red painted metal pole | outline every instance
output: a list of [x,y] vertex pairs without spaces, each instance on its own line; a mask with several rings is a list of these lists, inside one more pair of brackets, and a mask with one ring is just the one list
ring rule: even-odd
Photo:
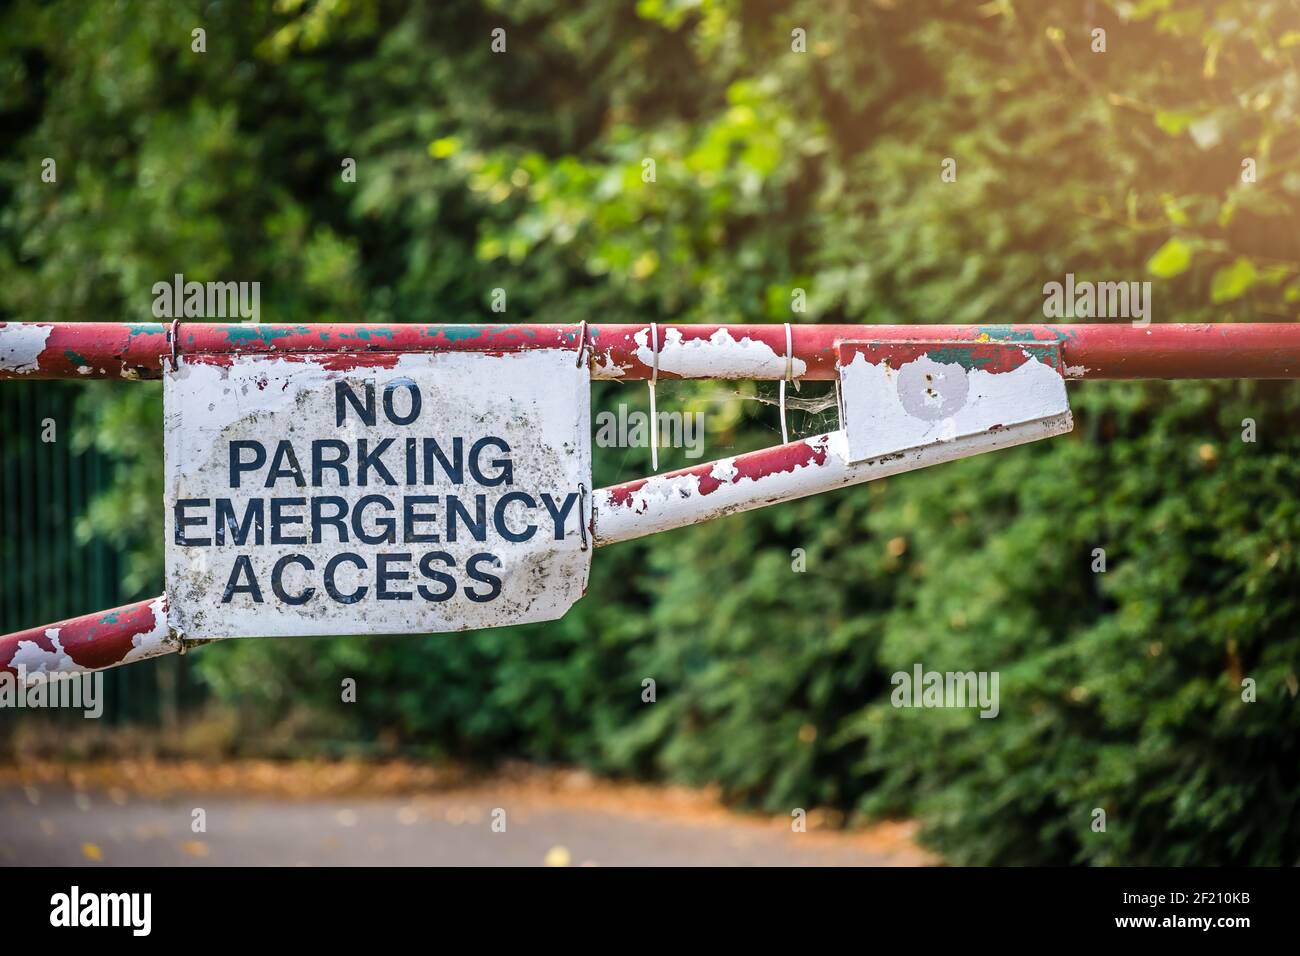
[[[792,371],[795,379],[834,379],[838,342],[868,340],[1059,342],[1067,379],[1300,378],[1300,323],[1131,325],[1125,324],[953,326],[791,325]],[[650,379],[655,362],[649,325],[595,325],[586,327],[549,325],[338,325],[216,324],[180,322],[176,345],[180,353],[309,355],[337,354],[341,364],[366,364],[365,355],[437,351],[509,352],[543,348],[590,348],[592,374],[595,379],[638,380]],[[0,323],[0,378],[158,378],[172,347],[168,325],[107,323]],[[783,379],[787,376],[785,325],[661,325],[657,328],[659,378]]]
[[28,678],[36,675],[73,674],[104,669],[178,651],[181,643],[171,635],[167,626],[165,598],[161,597],[13,633],[0,637],[0,671]]

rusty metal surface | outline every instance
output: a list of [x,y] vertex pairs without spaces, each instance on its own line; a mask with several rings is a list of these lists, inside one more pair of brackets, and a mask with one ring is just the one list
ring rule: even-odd
[[[908,326],[828,325],[791,326],[793,379],[834,380],[838,343],[850,340],[905,340],[918,338],[965,343],[998,342],[1059,344],[1067,379],[1300,378],[1300,323],[1155,324],[1144,326],[1117,324],[946,325]],[[642,380],[651,378],[655,364],[650,325],[589,325],[584,333],[581,325],[343,325],[217,324],[180,322],[177,345],[179,353],[329,355],[339,365],[393,362],[395,353],[440,351],[505,353],[555,348],[587,351],[594,379]],[[168,325],[160,323],[0,323],[0,378],[159,378],[171,350]],[[787,376],[785,325],[659,325],[658,377],[781,380]]]

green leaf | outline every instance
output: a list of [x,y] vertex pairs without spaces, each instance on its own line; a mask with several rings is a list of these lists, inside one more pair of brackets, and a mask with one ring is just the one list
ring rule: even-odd
[[1199,119],[1199,113],[1182,109],[1181,111],[1158,111],[1155,116],[1155,122],[1160,129],[1172,136],[1178,136]]
[[1220,268],[1213,276],[1211,287],[1211,299],[1215,304],[1238,299],[1254,285],[1258,278],[1258,273],[1252,262],[1244,257],[1239,257],[1231,265]]
[[1159,248],[1148,261],[1147,265],[1148,271],[1160,278],[1171,278],[1184,272],[1190,266],[1192,255],[1192,249],[1188,244],[1174,236]]
[[431,142],[428,148],[429,155],[434,158],[441,159],[447,158],[455,154],[460,148],[460,141],[455,135],[438,139]]

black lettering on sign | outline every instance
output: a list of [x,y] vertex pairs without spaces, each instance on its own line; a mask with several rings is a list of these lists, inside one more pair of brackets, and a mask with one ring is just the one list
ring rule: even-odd
[[215,504],[215,541],[218,546],[226,544],[226,531],[230,531],[232,540],[235,545],[244,546],[248,539],[250,531],[254,532],[254,544],[260,546],[264,544],[264,508],[263,499],[259,498],[250,499],[245,506],[244,517],[242,523],[236,524],[234,508],[230,498],[217,498]]
[[[436,439],[430,438],[423,439],[422,447],[423,457],[423,483],[427,485],[433,483],[435,457],[452,484],[459,485],[464,484],[464,441],[462,437],[457,436],[452,438],[452,460],[448,459]],[[412,471],[408,464],[408,474]]]
[[287,440],[279,440],[265,483],[265,488],[272,488],[277,484],[281,477],[287,477],[293,480],[294,484],[299,488],[304,487],[306,483],[295,452],[291,443]]
[[365,424],[372,426],[376,425],[375,388],[372,382],[363,383],[365,396],[364,405],[358,399],[350,383],[340,380],[335,383],[336,426],[342,427],[346,418],[345,404],[351,404],[354,410]]
[[423,584],[418,586],[417,590],[421,597],[427,601],[434,602],[443,602],[454,596],[457,588],[457,583],[454,577],[432,567],[432,562],[440,561],[451,567],[455,567],[454,558],[446,552],[440,551],[426,553],[419,562],[419,570],[423,576],[442,585],[443,590],[439,592],[432,591]]
[[209,538],[197,539],[188,538],[186,534],[186,528],[192,525],[206,526],[208,517],[189,517],[184,513],[188,507],[208,506],[210,499],[178,499],[174,506],[174,536],[175,544],[182,546],[208,546],[211,542]]
[[494,512],[494,526],[498,535],[511,542],[522,542],[530,540],[537,531],[537,526],[529,523],[522,532],[515,532],[511,530],[506,520],[506,511],[509,505],[516,501],[523,503],[529,509],[536,509],[536,501],[529,495],[523,492],[509,492],[498,499]]
[[[322,541],[321,529],[328,524],[335,529],[338,543],[348,544],[348,532],[345,518],[349,510],[348,502],[344,498],[336,496],[318,496],[311,499],[311,542],[319,545]],[[322,512],[325,505],[333,508],[334,514],[326,515]]]
[[[477,434],[433,436],[411,427],[401,438],[382,435],[389,425],[410,426],[421,420],[424,396],[416,380],[400,377],[386,383],[334,380],[334,412],[340,438],[311,438],[312,423],[287,425],[288,438],[232,439],[228,442],[229,497],[177,499],[173,505],[174,541],[178,546],[250,549],[234,556],[221,603],[243,606],[265,603],[259,573],[266,570],[273,601],[290,608],[326,601],[345,606],[365,602],[466,601],[484,605],[502,597],[507,564],[489,549],[502,543],[564,541],[574,520],[585,520],[577,492],[527,490],[515,485],[511,443],[480,425]],[[423,551],[422,546],[452,546],[459,542],[466,552],[481,546],[463,562],[448,550]],[[400,542],[410,551],[375,551]],[[365,434],[364,427],[379,427],[381,434]]]
[[[241,474],[248,471],[257,471],[266,463],[266,450],[258,440],[231,440],[229,447],[229,468],[230,478],[229,483],[232,488],[239,488]],[[243,450],[251,450],[255,453],[251,462],[244,462],[242,454]]]
[[[567,516],[578,498],[578,493],[569,493],[565,498],[562,506],[558,507],[555,501],[550,494],[543,492],[540,497],[554,523],[554,540],[559,541],[565,537],[565,528]],[[579,515],[580,523],[583,517]]]
[[413,599],[413,594],[408,591],[392,591],[387,588],[390,581],[405,581],[411,577],[408,571],[394,571],[389,568],[390,563],[399,563],[406,564],[410,563],[412,556],[408,553],[389,554],[383,553],[377,555],[376,582],[376,598],[381,601],[408,601]]
[[[389,382],[384,386],[383,403],[385,416],[392,423],[398,425],[409,425],[419,417],[422,405],[422,397],[418,386],[411,378],[400,378]],[[341,427],[347,418],[349,405],[365,425],[375,426],[377,422],[375,398],[375,386],[373,382],[363,383],[364,399],[359,398],[350,383],[340,380],[335,383],[335,400],[336,426]],[[409,410],[404,415],[397,413],[395,397],[399,389],[405,389],[410,396],[406,400]]]
[[363,522],[366,510],[371,505],[381,505],[390,515],[394,509],[392,501],[384,495],[373,494],[362,497],[353,509],[351,524],[354,535],[360,543],[371,544],[394,543],[396,539],[396,519],[392,517],[376,517],[374,521],[379,530],[379,534],[371,534],[365,530]]
[[487,523],[486,496],[478,493],[475,497],[476,512],[472,519],[459,497],[450,497],[447,502],[448,509],[447,530],[447,542],[452,543],[457,542],[457,524],[458,516],[468,527],[474,541],[482,542],[486,541]]
[[282,578],[286,566],[293,563],[299,564],[306,571],[314,571],[314,563],[304,555],[298,554],[290,554],[282,557],[275,564],[272,571],[272,588],[277,598],[285,604],[294,606],[305,604],[311,599],[315,592],[314,587],[307,587],[298,595],[289,595],[284,588]]
[[[322,487],[322,473],[326,468],[335,470],[340,487],[347,487],[349,483],[349,475],[345,465],[349,456],[349,449],[346,442],[336,439],[321,439],[313,441],[311,446],[312,458],[312,487]],[[329,459],[323,457],[326,450],[335,451],[337,455]]]
[[468,576],[475,581],[488,584],[489,588],[488,593],[478,593],[466,588],[465,593],[470,600],[479,603],[487,603],[500,595],[502,588],[502,583],[500,577],[479,570],[479,564],[489,564],[497,569],[502,567],[500,560],[496,556],[489,553],[479,553],[474,555],[467,561],[466,568]]
[[475,481],[482,485],[490,487],[503,484],[508,485],[512,484],[512,461],[508,458],[500,458],[493,460],[490,464],[497,469],[497,473],[490,478],[483,473],[481,460],[483,449],[493,445],[507,455],[510,451],[510,446],[501,438],[489,436],[480,439],[472,446],[470,454],[470,471]]
[[271,544],[307,544],[307,535],[296,535],[290,536],[283,533],[282,529],[286,526],[304,524],[304,516],[284,514],[284,508],[304,507],[307,503],[305,498],[298,497],[294,498],[277,498],[271,499],[270,507],[271,515],[271,533],[270,538]]
[[[223,604],[230,603],[235,595],[246,593],[250,595],[255,603],[263,603],[263,597],[251,564],[251,559],[246,555],[237,555],[222,600]],[[242,573],[247,579],[247,583],[242,584],[237,582]]]
[[367,487],[369,470],[373,468],[379,473],[384,484],[391,486],[396,486],[397,482],[381,459],[382,454],[392,445],[393,438],[383,438],[373,451],[368,451],[368,440],[360,437],[357,441],[357,485]]
[[[421,533],[415,530],[417,523],[437,521],[437,512],[416,512],[416,508],[422,505],[437,505],[440,496],[408,495],[403,498],[403,543],[438,543],[440,539],[436,532]],[[448,539],[454,541],[454,536]]]
[[[409,378],[401,378],[389,382],[384,389],[383,403],[385,414],[389,421],[397,425],[409,425],[420,415],[422,400],[420,390],[414,381]],[[403,417],[396,414],[394,407],[394,395],[399,388],[405,388],[410,392],[409,405],[409,414]]]
[[327,594],[335,601],[342,604],[355,604],[364,598],[368,590],[367,586],[359,586],[353,593],[346,595],[342,594],[337,588],[335,580],[335,574],[340,564],[346,561],[353,564],[358,570],[366,570],[368,566],[360,555],[350,552],[341,552],[330,559],[325,568],[323,581]]

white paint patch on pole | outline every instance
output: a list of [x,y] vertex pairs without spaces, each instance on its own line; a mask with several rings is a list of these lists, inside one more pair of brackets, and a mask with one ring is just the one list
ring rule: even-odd
[[[634,337],[637,347],[637,357],[646,367],[656,363],[659,370],[685,378],[732,379],[800,378],[808,371],[806,362],[796,357],[788,360],[786,354],[778,353],[764,342],[746,337],[737,340],[727,328],[719,328],[706,340],[698,339],[686,340],[680,329],[664,326],[658,350],[654,349],[647,329],[639,330]],[[614,373],[602,366],[603,377],[618,377]]]
[[591,501],[590,374],[567,350],[541,350],[497,355],[461,352],[348,357],[186,355],[164,377],[167,622],[187,639],[285,635],[425,633],[552,620],[561,617],[586,589],[592,552],[586,533]]
[[22,374],[39,370],[39,358],[53,329],[49,324],[32,324],[10,323],[5,326],[3,337],[0,337],[0,371]]
[[841,344],[840,352],[843,413],[849,462],[864,462],[927,445],[947,445],[950,460],[973,454],[972,440],[989,433],[1022,431],[1040,425],[1047,436],[1069,432],[1073,426],[1064,379],[1053,363],[1060,364],[1055,348],[1036,343],[1029,346],[1012,343],[945,344],[872,342]]

